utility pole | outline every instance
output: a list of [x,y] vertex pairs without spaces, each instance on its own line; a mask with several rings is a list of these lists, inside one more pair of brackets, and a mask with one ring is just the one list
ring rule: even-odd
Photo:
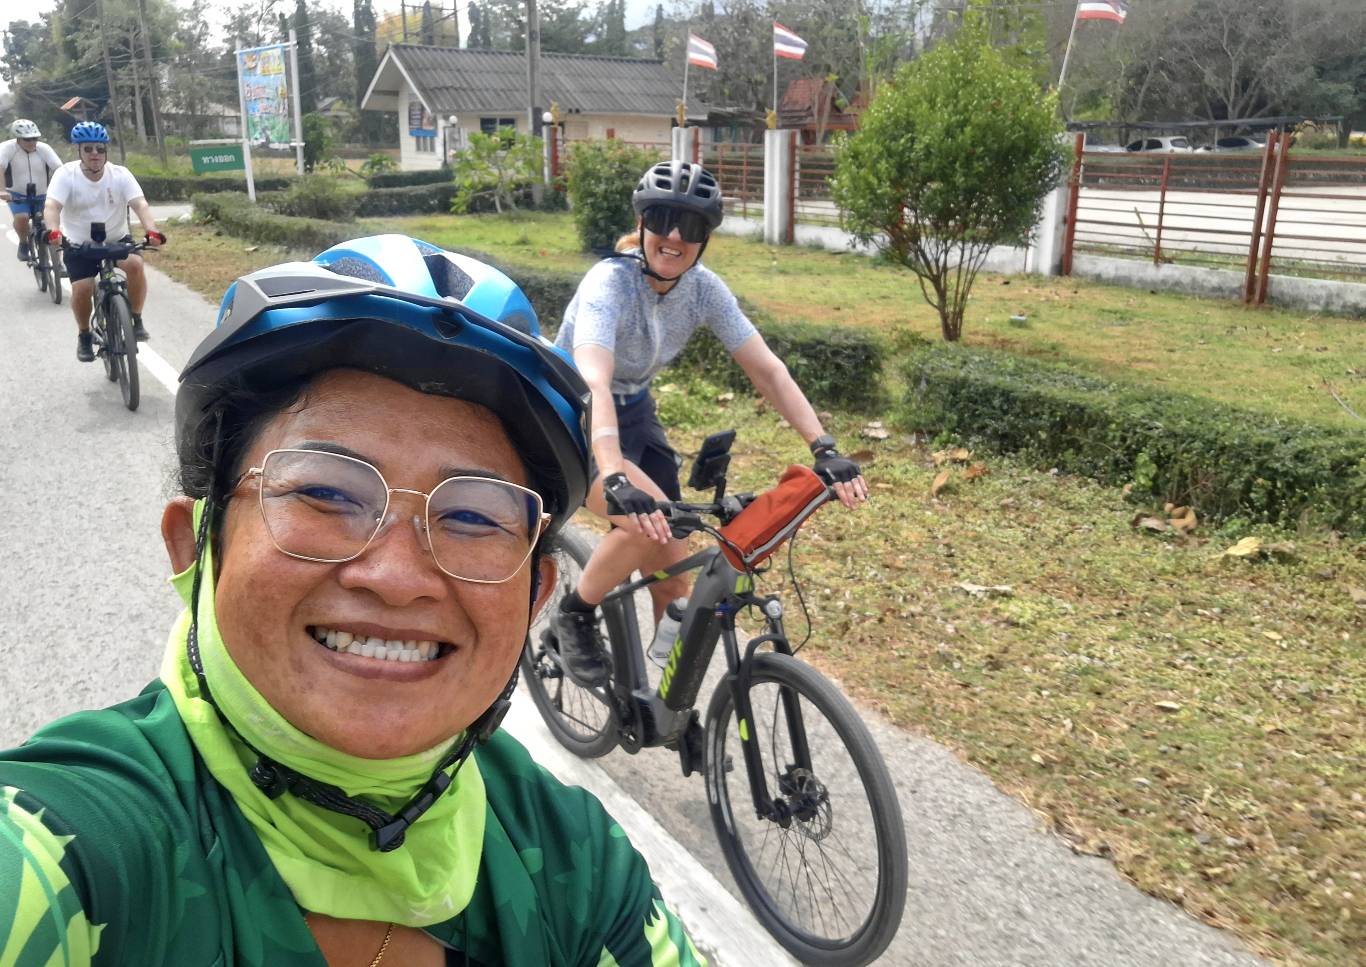
[[117,92],[109,52],[102,0],[96,0],[97,11],[100,27],[100,36],[103,62],[108,92],[108,107],[113,112],[115,129],[118,133],[118,144],[120,152],[120,162],[126,162],[125,131],[119,119],[117,104]]
[[159,157],[163,168],[168,164],[159,101],[159,84],[156,71],[152,61],[150,42],[146,19],[145,0],[138,0],[138,12],[142,41],[143,58],[148,76],[151,100],[153,127],[154,135],[157,141]]
[[526,10],[525,46],[527,59],[528,133],[534,136],[538,133],[540,119],[537,105],[539,97],[538,84],[540,45],[540,37],[537,6],[537,0],[526,0],[525,6]]
[[409,41],[407,20],[406,11],[406,3],[400,2],[400,11],[403,40],[406,45]]

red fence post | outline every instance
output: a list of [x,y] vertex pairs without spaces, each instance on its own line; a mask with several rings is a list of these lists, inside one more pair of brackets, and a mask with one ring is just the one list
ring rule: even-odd
[[548,128],[550,159],[550,172],[552,180],[558,179],[560,174],[559,133],[558,126],[551,124]]
[[788,163],[789,187],[787,202],[787,221],[784,241],[788,244],[792,244],[795,239],[795,213],[799,174],[799,169],[797,161],[797,137],[795,133],[789,137]]
[[700,127],[692,127],[692,160],[694,164],[702,164],[701,135],[701,131]]
[[1078,133],[1075,140],[1073,169],[1069,181],[1069,195],[1064,247],[1061,269],[1062,276],[1071,276],[1076,232],[1076,226],[1082,170],[1082,162],[1085,144],[1085,133]]
[[1279,130],[1272,130],[1267,138],[1259,180],[1245,277],[1244,302],[1251,303],[1255,296],[1258,258],[1261,240],[1261,231],[1269,184],[1268,179],[1272,171],[1276,145],[1280,137]]
[[1268,290],[1271,258],[1275,238],[1280,199],[1284,188],[1288,163],[1289,150],[1292,139],[1288,136],[1280,139],[1278,155],[1264,241],[1262,248],[1260,269],[1255,302],[1256,306],[1264,304]]
[[1169,155],[1164,160],[1161,181],[1158,218],[1154,250],[1154,265],[1160,265],[1162,260],[1162,239],[1164,224],[1165,206],[1168,188],[1171,164],[1171,159]]

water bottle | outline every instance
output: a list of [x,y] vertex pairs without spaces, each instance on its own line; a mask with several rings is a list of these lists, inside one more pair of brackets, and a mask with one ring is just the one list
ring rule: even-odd
[[669,603],[657,626],[653,640],[648,648],[648,657],[657,665],[662,667],[666,665],[679,634],[681,623],[689,600],[684,596]]

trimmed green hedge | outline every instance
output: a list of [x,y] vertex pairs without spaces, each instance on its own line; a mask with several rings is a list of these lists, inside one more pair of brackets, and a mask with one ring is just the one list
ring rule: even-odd
[[903,417],[913,427],[943,433],[1115,485],[1131,483],[1136,494],[1196,507],[1203,517],[1294,525],[1303,519],[1355,533],[1366,532],[1366,437],[1304,422],[1293,422],[1194,397],[1156,392],[993,351],[929,343],[915,347],[902,367],[908,387]]
[[389,172],[373,175],[366,179],[370,187],[375,189],[408,187],[452,182],[452,173],[448,167],[411,171]]
[[359,217],[371,217],[414,214],[449,213],[452,199],[458,190],[455,184],[448,179],[443,183],[401,187],[376,188],[363,192],[358,198],[356,213]]
[[[137,179],[147,199],[152,202],[187,201],[195,194],[206,193],[238,192],[246,195],[246,183],[243,176],[197,176],[175,177],[137,175]],[[295,178],[269,177],[254,180],[257,192],[286,190],[293,182]]]
[[252,204],[244,195],[232,192],[210,194],[196,194],[191,199],[198,214],[216,223],[226,232],[247,240],[315,251],[320,251],[357,235],[359,229],[354,223],[325,221],[317,219],[277,214],[260,205]]

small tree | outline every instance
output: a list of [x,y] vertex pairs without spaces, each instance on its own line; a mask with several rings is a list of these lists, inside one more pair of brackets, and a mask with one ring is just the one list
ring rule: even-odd
[[632,146],[615,139],[601,141],[582,141],[571,144],[566,161],[566,186],[578,234],[584,251],[610,249],[616,240],[635,225],[636,217],[631,204],[631,195],[645,170],[661,158],[657,152]]
[[888,259],[914,270],[925,299],[938,310],[944,340],[959,340],[969,291],[991,246],[1025,243],[1033,232],[1044,196],[1059,182],[1065,158],[1054,95],[1043,95],[1028,69],[1012,66],[989,43],[983,23],[970,21],[950,41],[900,68],[892,82],[884,85],[861,118],[859,130],[840,144],[832,190],[846,229],[862,241],[876,245]]
[[506,208],[516,209],[516,194],[540,179],[543,160],[541,139],[504,127],[495,134],[471,133],[467,148],[456,155],[452,165],[457,192],[452,201],[452,212],[467,212],[478,198],[491,198],[496,211],[501,212]]
[[304,147],[304,168],[306,172],[312,172],[333,155],[335,141],[331,123],[327,117],[318,113],[308,113],[303,115],[302,120]]

